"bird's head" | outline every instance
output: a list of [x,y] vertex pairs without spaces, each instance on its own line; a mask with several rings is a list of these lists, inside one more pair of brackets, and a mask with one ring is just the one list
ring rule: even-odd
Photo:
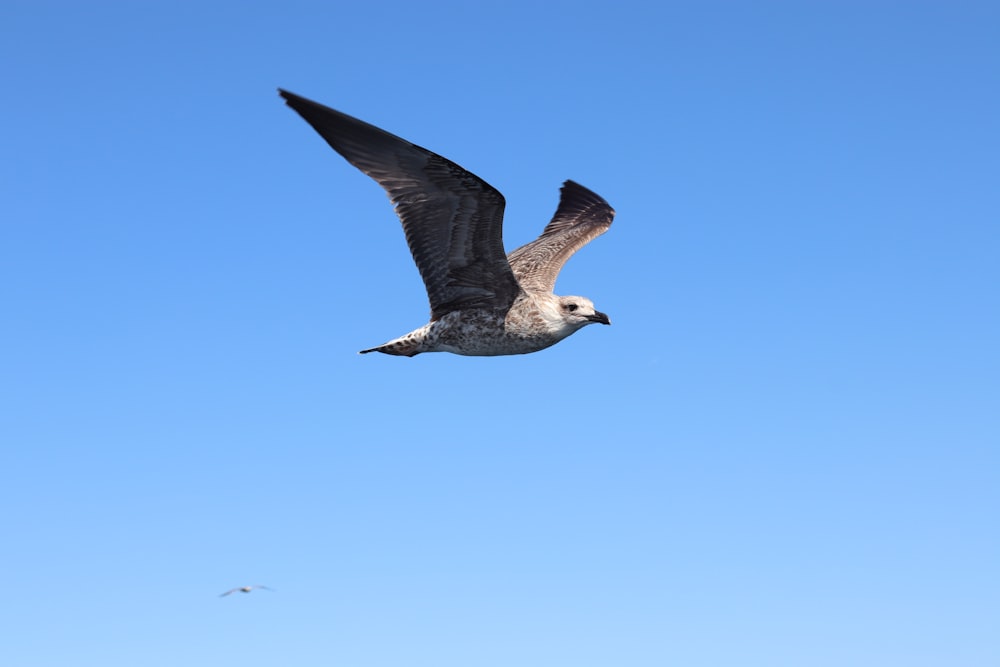
[[578,329],[589,324],[598,323],[609,325],[610,321],[607,315],[595,309],[593,302],[584,297],[576,296],[563,296],[558,298],[559,309],[562,320],[569,326]]

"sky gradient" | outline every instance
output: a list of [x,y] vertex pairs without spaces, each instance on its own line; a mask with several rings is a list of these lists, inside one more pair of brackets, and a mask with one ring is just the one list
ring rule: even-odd
[[[0,135],[0,509],[3,529],[0,664],[39,666],[344,665],[355,667],[994,666],[1000,662],[1000,290],[1000,8],[993,2],[458,3],[11,2],[0,8],[3,125]],[[618,212],[611,230],[569,260],[555,291],[587,296],[612,319],[534,355],[493,358],[357,355],[427,322],[427,298],[388,200],[378,186],[332,151],[277,95],[278,86],[315,99],[440,153],[491,183],[506,196],[505,243],[510,250],[538,235],[556,208],[560,183],[571,178],[604,196]],[[218,598],[225,590],[250,583],[276,589]]]

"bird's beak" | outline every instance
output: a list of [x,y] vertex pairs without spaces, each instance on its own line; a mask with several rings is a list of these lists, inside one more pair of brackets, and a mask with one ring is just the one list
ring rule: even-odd
[[610,325],[610,321],[609,316],[599,311],[595,311],[593,315],[587,317],[591,322],[602,323],[600,324]]

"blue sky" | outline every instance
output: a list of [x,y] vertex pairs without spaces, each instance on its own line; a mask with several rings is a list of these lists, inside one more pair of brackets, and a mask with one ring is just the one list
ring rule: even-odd
[[[1000,11],[994,3],[867,2],[549,3],[70,3],[13,0],[0,7],[3,127],[0,131],[0,503],[3,529],[0,663],[20,666],[161,665],[545,666],[987,666],[1000,662],[1000,426],[1000,229]],[[382,190],[334,153],[275,93],[280,86],[350,113],[449,157],[497,187],[507,197],[507,248],[535,238],[556,208],[559,184],[570,177],[602,194],[619,212],[613,227],[568,263],[556,292],[587,295],[613,319],[535,355],[483,359],[430,353],[411,359],[355,354],[425,323],[427,298]],[[277,589],[218,599],[218,593],[246,583]]]

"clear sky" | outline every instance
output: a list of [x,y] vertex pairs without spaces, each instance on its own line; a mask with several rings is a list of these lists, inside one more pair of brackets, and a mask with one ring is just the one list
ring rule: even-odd
[[[60,2],[8,0],[0,6],[0,513],[0,663],[13,666],[346,665],[353,667],[882,667],[997,666],[1000,652],[1000,4],[983,2],[269,2]],[[276,95],[279,86],[348,112],[455,160],[506,194],[508,249],[535,238],[555,210],[561,181],[574,179],[604,196],[619,213],[610,231],[577,254],[560,277],[557,293],[585,295],[612,318],[538,354],[491,359],[428,353],[412,359],[356,354],[426,323],[428,303],[390,204],[378,186],[339,157]],[[248,583],[276,589],[218,598],[219,592]]]

